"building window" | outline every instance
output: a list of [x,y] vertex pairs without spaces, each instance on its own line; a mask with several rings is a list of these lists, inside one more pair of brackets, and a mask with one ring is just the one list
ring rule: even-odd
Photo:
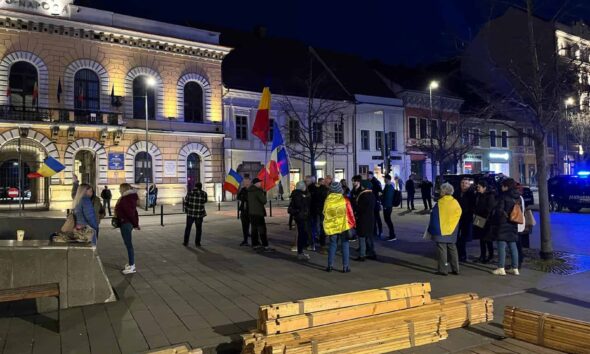
[[427,134],[427,130],[428,122],[426,119],[420,119],[420,139],[424,139],[428,138]]
[[20,61],[15,63],[10,67],[9,82],[9,87],[10,101],[10,106],[22,109],[36,107],[38,99],[34,96],[39,94],[35,92],[36,85],[38,87],[38,76],[37,69],[31,63]]
[[497,143],[496,131],[494,130],[490,130],[489,134],[490,143],[490,147],[496,147]]
[[139,76],[134,79],[133,84],[133,117],[136,119],[146,119],[146,95],[147,97],[148,115],[148,119],[153,120],[155,119],[155,88],[148,85],[148,76]]
[[508,148],[508,132],[506,131],[502,131],[501,134],[501,147],[506,148]]
[[74,107],[76,110],[91,111],[95,112],[100,110],[100,84],[98,75],[94,71],[87,69],[83,69],[76,72],[74,80]]
[[153,170],[152,167],[152,157],[144,151],[142,152],[138,152],[135,157],[135,184],[146,183],[152,183]]
[[247,134],[248,128],[248,117],[244,115],[237,115],[235,116],[236,128],[236,139],[239,140],[248,140]]
[[533,146],[533,129],[529,128],[527,130],[528,139],[527,137],[527,146]]
[[346,179],[345,172],[346,171],[342,168],[336,168],[334,171],[334,181],[338,181],[339,182],[342,180]]
[[199,155],[195,153],[191,153],[187,158],[187,185],[190,189],[194,188],[194,187],[197,182],[201,182],[201,159]]
[[547,135],[547,147],[550,148],[554,148],[554,134],[553,132],[549,132]]
[[370,142],[369,131],[367,130],[361,130],[361,150],[370,150]]
[[367,165],[359,165],[359,174],[362,175],[367,175],[369,171],[369,166]]
[[473,130],[473,134],[472,141],[474,146],[480,146],[480,131],[479,129],[475,129]]
[[334,127],[335,132],[334,135],[334,143],[337,144],[344,144],[344,127],[342,123],[336,123]]
[[412,139],[417,139],[417,123],[416,118],[409,118],[409,138]]
[[196,82],[192,81],[186,84],[184,88],[184,122],[203,123],[203,90],[200,84]]
[[375,150],[379,151],[383,151],[383,132],[381,131],[376,131],[375,134]]
[[312,142],[315,143],[323,143],[323,127],[321,123],[316,122],[312,124]]
[[397,151],[397,133],[395,132],[389,132],[390,142],[390,151]]
[[466,145],[465,146],[469,145],[470,141],[470,134],[469,129],[464,129],[461,136],[462,136],[462,145]]
[[299,143],[300,141],[300,126],[299,121],[293,119],[289,121],[289,141],[292,143]]
[[431,123],[431,136],[434,138],[439,138],[438,123],[438,121],[436,120],[432,120]]
[[518,131],[518,135],[517,144],[519,146],[524,146],[524,138],[525,134],[524,129],[522,129]]

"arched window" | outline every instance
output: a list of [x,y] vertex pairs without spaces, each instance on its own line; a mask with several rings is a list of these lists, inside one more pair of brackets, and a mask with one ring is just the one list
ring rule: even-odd
[[10,96],[10,105],[18,109],[37,107],[38,101],[38,75],[37,70],[34,65],[24,61],[20,61],[13,64],[10,69],[9,82],[9,90],[6,94]]
[[153,167],[151,155],[150,155],[144,151],[142,152],[138,152],[135,157],[135,183],[152,183],[153,179],[153,170],[152,165]]
[[143,76],[143,75],[135,78],[133,82],[133,115],[135,119],[145,119],[146,109],[146,95],[147,97],[148,115],[148,119],[153,120],[155,119],[155,88],[148,85],[148,76]]
[[82,69],[77,71],[74,78],[74,108],[78,110],[96,112],[100,111],[100,83],[98,75],[93,71],[89,69]]
[[187,184],[190,189],[194,188],[194,187],[197,182],[201,182],[201,168],[200,170],[201,163],[201,159],[199,155],[195,153],[191,153],[187,158]]
[[184,118],[185,122],[190,122],[199,123],[203,122],[203,90],[200,84],[196,82],[192,81],[186,84],[184,88]]

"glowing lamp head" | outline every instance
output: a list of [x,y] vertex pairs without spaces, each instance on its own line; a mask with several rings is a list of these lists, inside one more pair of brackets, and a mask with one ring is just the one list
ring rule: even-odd
[[570,97],[566,99],[565,102],[566,107],[569,106],[573,106],[575,104],[575,100],[571,97]]
[[429,89],[434,90],[439,88],[439,82],[437,81],[431,81],[429,85]]
[[155,87],[156,85],[156,80],[155,78],[150,76],[146,79],[146,83],[148,87]]

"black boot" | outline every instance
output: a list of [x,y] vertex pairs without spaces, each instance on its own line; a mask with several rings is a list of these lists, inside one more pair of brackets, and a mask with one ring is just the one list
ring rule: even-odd
[[326,272],[330,272],[334,269],[333,268],[332,266],[328,266],[325,270]]

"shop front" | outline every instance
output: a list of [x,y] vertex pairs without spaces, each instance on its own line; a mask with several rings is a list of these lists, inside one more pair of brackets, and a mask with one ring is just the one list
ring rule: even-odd
[[470,154],[466,154],[463,160],[463,173],[468,174],[474,174],[481,173],[483,169],[483,163],[482,158],[483,158],[481,153],[474,153]]
[[507,176],[511,175],[510,163],[512,159],[511,158],[511,153],[505,150],[503,151],[490,151],[487,156],[488,162],[488,167],[487,171],[492,172],[498,174],[503,174]]

